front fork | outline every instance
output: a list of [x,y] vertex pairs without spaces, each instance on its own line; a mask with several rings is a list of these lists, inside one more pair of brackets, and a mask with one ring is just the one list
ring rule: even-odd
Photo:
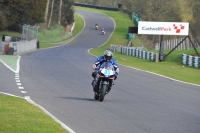
[[99,87],[99,91],[103,90],[102,89],[102,86],[104,85],[108,86],[106,88],[106,93],[108,90],[109,82],[107,81],[101,81]]

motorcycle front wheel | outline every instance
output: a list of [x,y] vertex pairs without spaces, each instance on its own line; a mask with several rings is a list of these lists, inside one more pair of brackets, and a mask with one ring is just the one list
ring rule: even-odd
[[102,102],[104,99],[106,93],[107,87],[107,85],[106,84],[102,84],[99,97],[99,101]]

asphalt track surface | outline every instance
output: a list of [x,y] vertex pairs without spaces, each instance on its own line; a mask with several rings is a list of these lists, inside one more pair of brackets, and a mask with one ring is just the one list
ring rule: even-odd
[[[91,74],[92,71],[91,66],[96,58],[88,53],[88,49],[97,47],[103,44],[108,40],[114,29],[115,25],[112,19],[104,15],[90,12],[77,10],[76,12],[80,14],[85,20],[85,28],[74,40],[65,45],[50,49],[40,50],[22,55],[20,63],[20,79],[26,93],[32,100],[44,108],[77,133],[200,133],[200,86],[193,85],[180,82],[164,77],[150,73],[127,67],[120,65],[120,73],[110,93],[106,95],[105,100],[101,102],[94,100],[91,84],[92,79]],[[6,82],[7,80],[11,81],[4,86],[10,90],[3,90],[6,92],[17,95],[22,96],[22,94],[9,88],[16,87],[14,78],[8,78],[15,75],[7,69],[0,65],[0,68],[6,75],[4,79]],[[99,28],[104,27],[107,35],[101,35],[101,32],[94,29],[95,23],[99,23]]]

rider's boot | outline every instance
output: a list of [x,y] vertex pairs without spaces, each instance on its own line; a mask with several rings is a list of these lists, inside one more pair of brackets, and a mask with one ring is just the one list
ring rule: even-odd
[[97,73],[96,72],[92,72],[92,77],[95,79],[93,79],[91,84],[93,87],[95,83],[96,85],[96,77]]
[[93,91],[95,92],[99,92],[99,88],[100,80],[98,77],[97,79],[93,81]]
[[99,100],[99,88],[100,80],[97,79],[97,80],[94,85],[93,87],[94,95],[95,100]]

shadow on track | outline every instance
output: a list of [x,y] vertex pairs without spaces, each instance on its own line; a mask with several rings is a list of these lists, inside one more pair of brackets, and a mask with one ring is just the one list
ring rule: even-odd
[[94,99],[84,98],[72,97],[60,97],[58,98],[69,99],[75,100],[88,101],[97,101]]

